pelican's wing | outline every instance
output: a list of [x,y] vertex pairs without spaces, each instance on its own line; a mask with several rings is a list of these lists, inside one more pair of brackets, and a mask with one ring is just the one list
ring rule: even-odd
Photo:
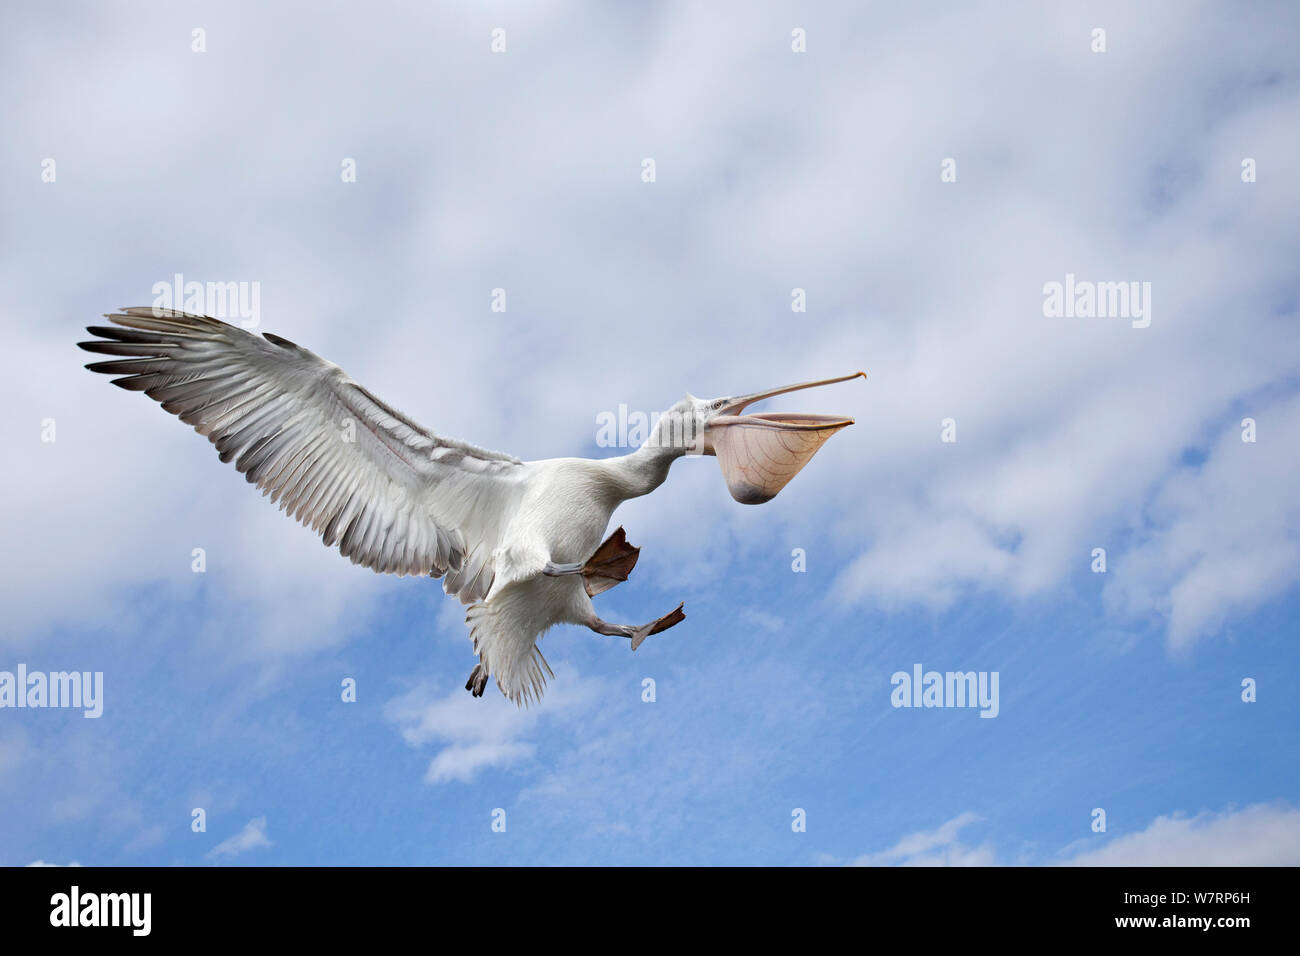
[[124,389],[142,391],[211,440],[221,455],[295,518],[320,533],[327,547],[337,545],[343,555],[380,573],[448,575],[443,587],[469,604],[486,596],[493,579],[493,556],[503,524],[519,495],[523,466],[514,458],[441,437],[419,426],[369,393],[336,366],[294,343],[269,333],[262,338],[213,318],[145,307],[105,316],[121,327],[89,327],[99,339],[78,344],[85,350],[120,357],[86,366],[94,371],[124,376],[112,381]]

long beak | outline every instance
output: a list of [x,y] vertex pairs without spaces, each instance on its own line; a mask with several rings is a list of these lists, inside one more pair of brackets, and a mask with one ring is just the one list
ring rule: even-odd
[[719,415],[739,415],[749,405],[764,399],[795,391],[837,383],[867,377],[865,372],[858,372],[849,375],[822,380],[800,383],[754,393],[734,399],[732,403],[719,411]]
[[719,411],[706,428],[704,454],[716,454],[732,497],[740,503],[757,504],[771,500],[811,459],[831,435],[854,422],[848,417],[794,413],[740,414],[745,407],[760,400],[789,392],[866,377],[863,372],[846,376],[792,385],[739,397]]

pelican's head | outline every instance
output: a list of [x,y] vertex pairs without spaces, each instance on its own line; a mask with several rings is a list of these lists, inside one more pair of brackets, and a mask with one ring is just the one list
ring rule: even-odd
[[736,397],[702,400],[689,396],[675,408],[690,416],[700,438],[691,450],[701,454],[717,456],[731,495],[740,503],[757,504],[771,500],[807,463],[832,434],[853,423],[853,419],[843,416],[792,413],[742,414],[746,407],[767,398],[786,393],[866,377],[864,372],[851,375],[791,385]]

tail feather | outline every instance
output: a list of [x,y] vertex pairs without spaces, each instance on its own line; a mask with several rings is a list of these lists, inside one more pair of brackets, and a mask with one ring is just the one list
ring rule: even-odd
[[480,696],[489,676],[495,678],[498,687],[507,698],[522,707],[540,700],[544,693],[548,676],[553,678],[554,674],[536,644],[539,635],[535,628],[511,619],[509,602],[501,602],[499,597],[490,602],[474,604],[468,609],[466,620],[470,627],[470,636],[479,661],[466,687],[476,696]]

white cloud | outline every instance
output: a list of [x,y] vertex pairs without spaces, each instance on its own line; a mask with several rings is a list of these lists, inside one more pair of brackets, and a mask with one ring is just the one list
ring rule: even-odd
[[426,770],[425,783],[468,782],[488,768],[517,766],[532,757],[536,749],[533,739],[542,720],[569,717],[588,706],[597,694],[600,682],[582,679],[571,667],[558,667],[544,699],[546,706],[521,709],[497,692],[494,683],[490,683],[482,698],[474,698],[459,685],[439,698],[429,682],[423,682],[385,705],[386,718],[396,725],[405,742],[418,749],[431,744],[439,748]]
[[272,843],[266,835],[267,818],[263,816],[250,820],[241,831],[218,844],[207,853],[208,858],[229,858],[257,848],[271,847]]
[[1300,809],[1260,804],[1218,813],[1204,812],[1191,816],[1180,814],[1159,817],[1141,832],[1114,837],[1101,848],[1076,853],[1064,861],[1067,865],[1086,866],[1300,866]]
[[29,867],[61,867],[65,866],[70,867],[80,867],[83,865],[78,862],[73,862],[66,864],[51,863],[43,860],[37,860],[25,865]]
[[946,822],[934,830],[917,832],[904,837],[889,849],[876,853],[859,856],[849,865],[862,866],[988,866],[996,863],[993,850],[986,844],[976,847],[965,845],[958,839],[961,831],[981,819],[976,815],[967,811]]
[[[1019,859],[1020,864],[1087,866],[1300,866],[1300,810],[1283,805],[1256,804],[1241,809],[1161,816],[1140,832],[1110,837],[1099,835],[1094,839],[1106,842],[1097,849],[1085,849],[1093,840],[1080,840],[1062,849],[1053,859]],[[984,866],[1003,865],[991,838],[974,847],[960,841],[961,832],[982,818],[966,811],[933,830],[919,831],[904,837],[888,850],[861,855],[849,865],[894,866]],[[836,862],[833,857],[823,856],[823,862]]]
[[[1278,402],[1255,401],[1247,414],[1232,417],[1213,444],[1208,457],[1198,468],[1183,470],[1161,488],[1150,509],[1152,529],[1117,562],[1106,592],[1111,605],[1131,614],[1156,613],[1168,618],[1171,644],[1181,649],[1220,629],[1235,611],[1246,610],[1300,582],[1300,497],[1296,493],[1295,435],[1300,434],[1300,397]],[[1257,441],[1243,443],[1240,418],[1256,418]]]
[[427,783],[436,784],[452,780],[469,783],[481,770],[495,766],[508,766],[533,755],[535,749],[532,744],[504,741],[466,744],[450,744],[437,754],[430,764],[424,778]]

